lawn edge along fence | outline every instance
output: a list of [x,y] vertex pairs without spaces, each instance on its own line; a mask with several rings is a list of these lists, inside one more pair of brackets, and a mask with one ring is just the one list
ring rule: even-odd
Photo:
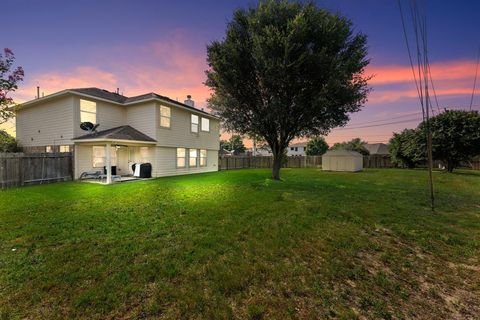
[[70,151],[69,153],[0,153],[0,188],[3,189],[13,187],[30,185],[72,180],[73,175],[72,154]]

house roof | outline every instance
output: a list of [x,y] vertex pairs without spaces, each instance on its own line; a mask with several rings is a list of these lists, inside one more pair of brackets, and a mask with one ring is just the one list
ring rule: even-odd
[[364,144],[364,146],[369,152],[369,153],[373,155],[376,154],[384,155],[389,154],[388,147],[386,144],[382,143],[377,143],[373,144]]
[[338,149],[334,150],[328,150],[323,156],[342,156],[359,157],[363,157],[359,152],[342,149]]
[[77,141],[90,140],[121,140],[130,141],[153,142],[157,141],[128,125],[123,126],[117,127],[84,135],[73,139],[73,140]]
[[23,107],[35,105],[35,104],[60,96],[68,94],[73,94],[83,96],[96,98],[118,104],[126,106],[146,101],[155,100],[162,102],[165,102],[206,115],[213,118],[219,119],[218,117],[205,111],[180,102],[165,96],[160,95],[153,92],[136,96],[129,97],[102,89],[94,87],[90,87],[88,88],[76,88],[68,89],[37,99],[32,100],[21,104]]
[[305,146],[308,144],[305,142],[297,142],[299,143],[295,143],[289,144],[289,147],[298,147]]

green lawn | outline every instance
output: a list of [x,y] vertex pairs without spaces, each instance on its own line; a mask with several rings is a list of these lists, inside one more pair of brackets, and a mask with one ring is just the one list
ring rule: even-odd
[[461,319],[478,317],[480,313],[480,172],[434,173],[437,186],[438,210],[433,214],[428,207],[425,170],[370,170],[360,173],[327,173],[314,169],[282,169],[283,182],[269,180],[269,170],[233,171],[167,178],[108,186],[72,182],[0,191],[0,319],[105,319],[139,319],[150,318],[173,319],[243,319],[384,318]]

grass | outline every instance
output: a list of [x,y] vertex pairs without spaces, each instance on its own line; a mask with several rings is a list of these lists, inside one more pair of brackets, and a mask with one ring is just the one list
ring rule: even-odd
[[435,172],[438,210],[433,214],[428,207],[425,170],[368,170],[361,173],[327,173],[314,169],[282,169],[283,182],[271,181],[267,170],[242,170],[167,178],[108,186],[72,182],[0,191],[0,319],[105,319],[179,319],[302,319],[325,318],[347,319],[366,318],[476,318],[480,312],[480,174],[468,171],[452,174]]

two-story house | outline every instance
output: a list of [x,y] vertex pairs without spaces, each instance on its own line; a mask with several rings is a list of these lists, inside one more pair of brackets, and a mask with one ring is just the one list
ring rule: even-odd
[[[78,179],[81,173],[106,168],[107,172],[107,182],[111,182],[111,167],[115,166],[118,175],[127,175],[132,173],[132,163],[151,163],[153,177],[205,172],[218,170],[218,158],[220,122],[218,118],[194,107],[194,103],[189,97],[184,103],[153,93],[130,97],[96,88],[66,89],[22,104],[16,113],[16,126],[17,140],[26,152],[74,152],[74,178]],[[84,122],[90,122],[99,125],[96,131],[90,133],[82,130],[79,125]]]

